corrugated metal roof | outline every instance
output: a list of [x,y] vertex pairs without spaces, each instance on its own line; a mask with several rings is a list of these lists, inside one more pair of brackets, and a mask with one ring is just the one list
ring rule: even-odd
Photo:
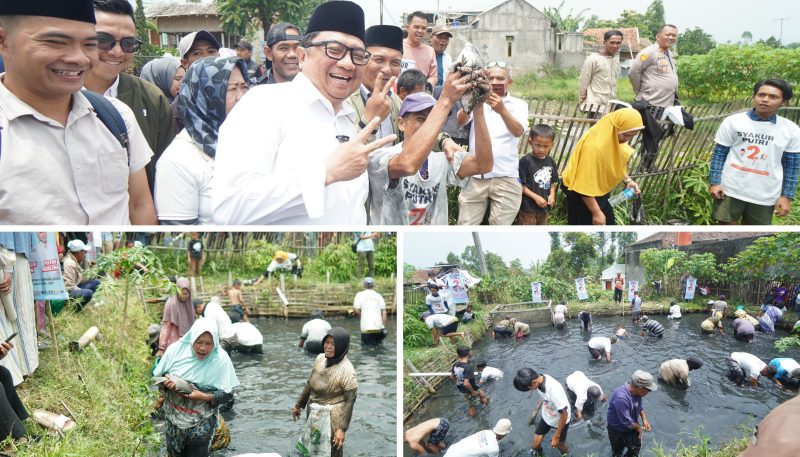
[[[752,238],[770,235],[772,233],[762,232],[692,232],[692,243],[712,241],[731,240],[746,238]],[[677,232],[660,232],[653,235],[649,236],[630,245],[630,247],[636,247],[640,245],[651,243],[655,241],[661,241],[662,245],[671,246],[677,241]]]
[[219,15],[216,4],[214,3],[158,3],[145,6],[145,16],[149,18],[187,16],[198,16]]

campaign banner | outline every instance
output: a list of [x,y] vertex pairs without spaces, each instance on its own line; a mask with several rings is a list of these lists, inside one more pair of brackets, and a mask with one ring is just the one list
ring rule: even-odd
[[541,303],[542,301],[541,284],[540,282],[532,282],[531,285],[531,292],[532,302],[535,303]]
[[32,244],[29,257],[29,261],[35,300],[65,300],[69,297],[64,285],[56,242],[55,233],[51,232],[36,232],[36,238],[32,240]]
[[450,301],[454,304],[461,304],[468,303],[469,299],[466,286],[466,281],[460,271],[454,271],[447,274],[445,280],[450,292]]
[[686,286],[684,298],[687,300],[692,300],[695,294],[696,288],[697,279],[691,276],[689,276],[686,281]]
[[585,280],[584,278],[576,278],[575,282],[577,293],[578,300],[588,300],[588,293],[586,289]]
[[639,282],[634,280],[630,280],[629,282],[628,280],[628,301],[632,301],[634,297],[634,293],[639,291]]

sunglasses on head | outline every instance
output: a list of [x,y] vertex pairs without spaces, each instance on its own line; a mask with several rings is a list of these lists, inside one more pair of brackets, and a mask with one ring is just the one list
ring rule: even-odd
[[114,36],[104,33],[98,33],[98,48],[103,51],[110,51],[115,48],[116,44],[119,43],[122,50],[126,53],[134,53],[139,49],[143,42],[135,37],[127,37],[117,41]]
[[490,68],[497,67],[505,69],[510,67],[506,62],[500,61],[493,61],[488,64],[486,68]]

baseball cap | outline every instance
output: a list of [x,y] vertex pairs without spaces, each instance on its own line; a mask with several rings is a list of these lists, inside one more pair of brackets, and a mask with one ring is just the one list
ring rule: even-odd
[[374,285],[375,283],[375,282],[374,278],[370,277],[366,277],[363,281],[363,283],[365,286],[370,285]]
[[220,50],[221,46],[216,38],[210,33],[204,30],[199,30],[191,33],[182,38],[179,43],[178,48],[180,58],[184,58],[196,41],[201,40],[206,40]]
[[234,49],[246,49],[250,51],[252,51],[253,48],[251,43],[245,40],[240,40],[234,47]]
[[91,250],[91,247],[87,245],[82,241],[78,239],[69,241],[67,244],[68,249],[72,252],[87,251]]
[[453,36],[449,29],[446,25],[435,25],[432,30],[431,35],[435,35],[446,34],[450,36],[451,37]]
[[636,370],[631,377],[631,382],[634,386],[645,388],[651,391],[657,390],[657,386],[651,374],[642,370]]
[[492,430],[496,435],[504,436],[511,432],[512,428],[511,422],[508,418],[503,418],[498,421],[495,426]]
[[434,106],[436,101],[432,96],[424,92],[419,92],[407,96],[403,101],[400,108],[399,115],[401,117],[410,112],[417,112],[425,110]]
[[[291,40],[300,41],[302,38],[302,31],[300,31],[299,27],[287,22],[281,22],[270,27],[266,37],[266,43],[268,47],[272,47],[276,42]],[[287,34],[287,29],[293,29],[297,31],[298,35]]]
[[148,334],[148,342],[151,343],[157,341],[160,335],[161,327],[159,324],[154,323],[154,324],[149,325],[147,330]]

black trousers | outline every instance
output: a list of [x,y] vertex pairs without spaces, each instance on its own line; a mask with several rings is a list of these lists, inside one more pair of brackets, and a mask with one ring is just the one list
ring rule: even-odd
[[614,291],[614,301],[617,302],[621,303],[622,301],[622,295],[623,291],[624,290],[615,288]]
[[637,432],[633,429],[625,431],[618,431],[611,428],[607,427],[613,457],[619,457],[623,456],[623,451],[627,450],[624,457],[635,457],[639,456],[641,445],[641,441]]
[[[565,192],[567,200],[567,213],[568,225],[592,225],[592,216],[591,212],[582,200],[583,195],[566,188],[566,186],[562,186]],[[606,225],[616,225],[613,208],[608,201],[610,194],[595,198],[600,209],[606,218]]]
[[22,421],[28,418],[29,415],[16,392],[13,382],[11,374],[5,367],[0,366],[0,383],[2,383],[2,389],[0,389],[0,439],[3,439],[10,435],[15,439],[22,437],[26,431]]

